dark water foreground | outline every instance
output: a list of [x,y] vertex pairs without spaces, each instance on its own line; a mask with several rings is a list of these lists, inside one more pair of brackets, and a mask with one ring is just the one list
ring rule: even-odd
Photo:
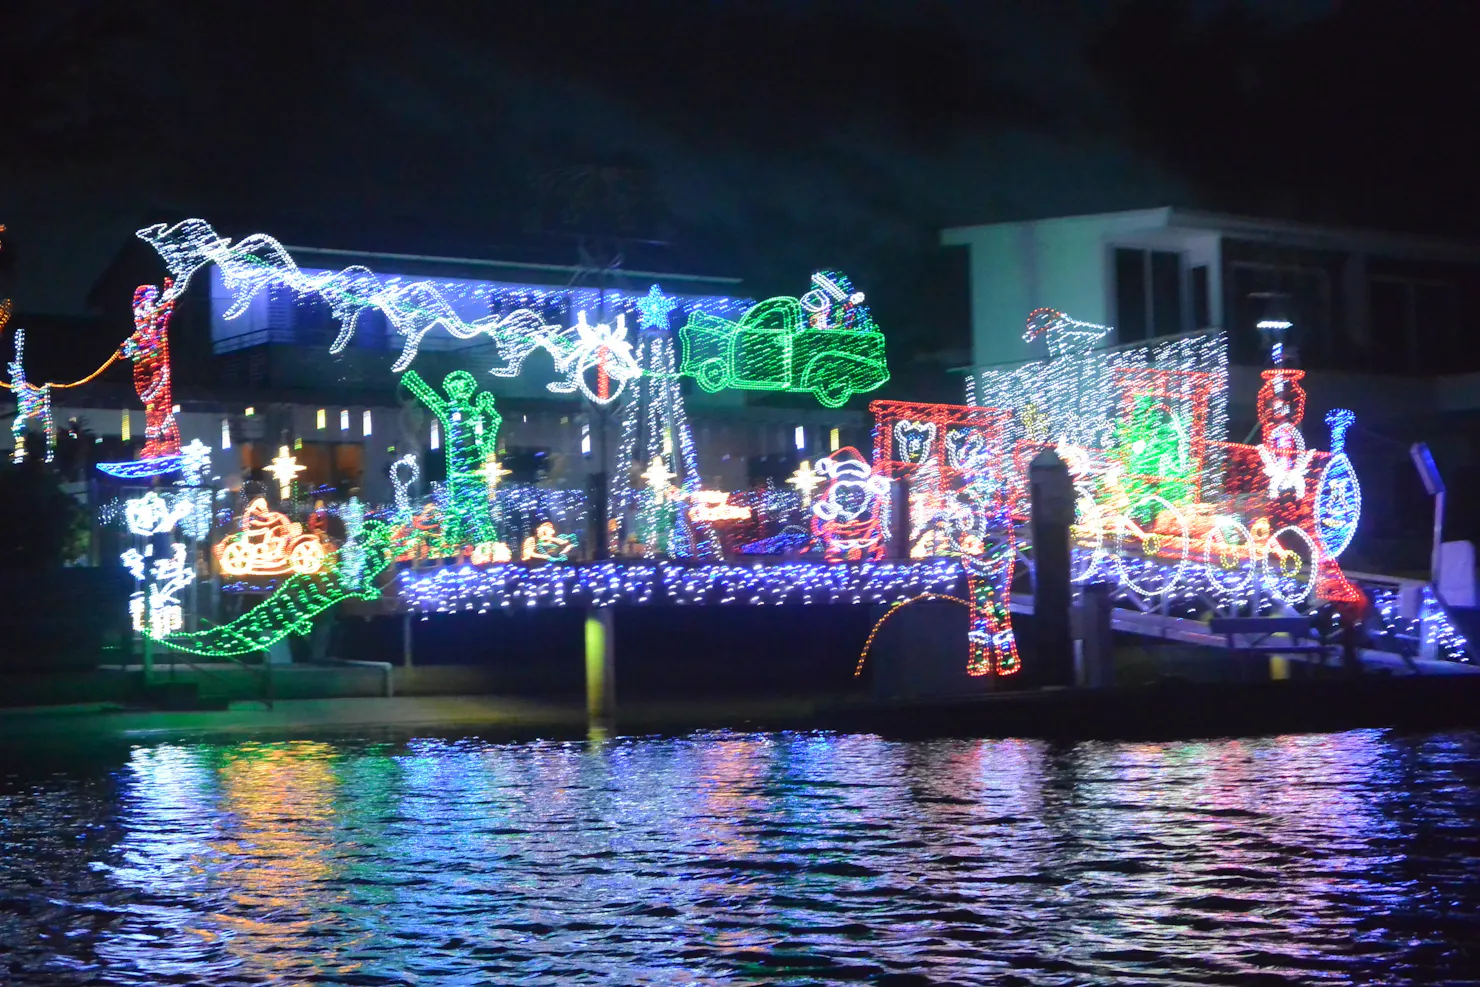
[[892,742],[865,735],[787,734],[495,744],[464,740],[160,743],[60,760],[5,752],[0,790],[0,982],[74,984],[689,984],[1432,983],[1480,977],[1480,735],[1405,735],[1368,731],[1236,741],[1143,744],[960,740]]

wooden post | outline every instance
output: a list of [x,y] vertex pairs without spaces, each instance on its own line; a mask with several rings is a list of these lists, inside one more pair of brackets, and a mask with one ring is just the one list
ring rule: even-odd
[[1114,685],[1113,634],[1111,624],[1111,595],[1114,584],[1101,582],[1085,586],[1081,595],[1080,622],[1081,651],[1083,659],[1083,685],[1089,688],[1106,688]]
[[1072,637],[1070,627],[1071,584],[1070,569],[1070,530],[1075,514],[1074,489],[1066,465],[1052,448],[1046,448],[1031,461],[1029,472],[1032,550],[1035,564],[1033,628],[1035,651],[1029,674],[1037,685],[1070,686],[1074,681]]
[[910,556],[910,536],[912,529],[910,513],[910,486],[908,477],[899,477],[892,482],[890,488],[890,543],[887,555],[891,558],[907,560]]

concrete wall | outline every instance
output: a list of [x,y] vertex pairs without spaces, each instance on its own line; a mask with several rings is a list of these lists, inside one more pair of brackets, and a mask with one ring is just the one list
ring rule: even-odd
[[1039,307],[1053,307],[1077,319],[1100,324],[1113,324],[1113,283],[1109,251],[1116,242],[1132,242],[1151,247],[1146,238],[1159,230],[1165,235],[1168,209],[1158,209],[1111,215],[1063,218],[945,230],[941,238],[944,245],[965,245],[970,249],[969,272],[971,289],[973,364],[978,366],[1046,357],[1041,341],[1030,348],[1021,339],[1028,313]]

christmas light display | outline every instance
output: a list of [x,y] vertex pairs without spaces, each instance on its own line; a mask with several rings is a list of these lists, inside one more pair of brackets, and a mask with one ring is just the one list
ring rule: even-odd
[[392,538],[388,527],[378,522],[366,522],[362,533],[365,555],[359,590],[347,589],[331,562],[312,574],[293,574],[267,598],[247,612],[229,623],[194,632],[178,632],[159,636],[161,642],[176,650],[208,657],[239,657],[261,652],[292,634],[305,634],[312,630],[312,618],[345,599],[376,599],[380,593],[372,582],[388,564],[393,553]]
[[887,622],[901,610],[915,603],[934,600],[949,602],[970,607],[968,601],[952,595],[925,592],[893,603],[872,627],[859,654],[854,673],[855,678],[861,676],[868,656],[879,633]]
[[545,522],[538,526],[534,534],[526,538],[522,546],[521,559],[527,561],[565,562],[578,542],[575,534],[558,534],[553,523]]
[[1355,421],[1355,415],[1348,409],[1337,409],[1328,413],[1325,419],[1331,433],[1330,447],[1331,457],[1321,472],[1315,495],[1315,530],[1326,555],[1332,558],[1339,557],[1349,545],[1353,537],[1361,515],[1361,495],[1359,482],[1345,450],[1345,433]]
[[585,491],[552,489],[527,484],[503,484],[498,493],[498,506],[507,541],[512,545],[523,546],[523,539],[534,533],[541,524],[549,522],[556,531],[584,531],[588,523]]
[[364,506],[356,496],[352,496],[338,514],[345,525],[346,538],[338,553],[337,573],[340,585],[345,592],[352,593],[363,590],[366,560],[363,539],[365,519]]
[[[94,372],[74,383],[45,385],[52,389],[82,386],[103,374],[117,359],[132,359],[134,384],[145,411],[145,445],[138,460],[96,464],[99,470],[119,478],[134,479],[163,475],[179,470],[182,464],[179,433],[174,416],[177,405],[173,404],[170,358],[168,342],[168,325],[176,298],[183,287],[165,278],[163,292],[157,286],[143,285],[137,289],[133,299],[134,333]],[[129,416],[125,409],[122,421],[122,438],[129,440]]]
[[[1348,604],[1361,600],[1361,592],[1342,576],[1317,518],[1320,481],[1334,455],[1307,449],[1299,428],[1305,405],[1301,371],[1284,365],[1283,347],[1276,338],[1256,403],[1262,434],[1257,447],[1226,441],[1227,361],[1223,335],[1211,333],[1101,350],[1106,328],[1077,322],[1049,309],[1032,315],[1026,339],[1046,337],[1051,358],[1014,369],[981,371],[968,379],[968,393],[978,403],[1006,410],[1004,477],[1016,523],[1027,518],[1026,466],[1041,447],[1053,443],[1069,466],[1076,492],[1073,579],[1113,579],[1132,603],[1208,600],[1215,606],[1258,611],[1273,602],[1300,606],[1315,598]],[[1350,463],[1343,460],[1324,489],[1334,517],[1332,544],[1344,548],[1355,522],[1349,495]],[[930,536],[937,545],[945,531],[939,524]]]
[[122,553],[121,561],[141,587],[131,595],[129,606],[133,630],[157,638],[183,628],[183,612],[178,593],[193,580],[195,575],[187,557],[185,544],[176,542],[170,545],[170,556],[151,558],[153,545],[146,545],[144,553],[132,548]]
[[823,495],[812,507],[812,531],[823,546],[824,559],[829,562],[877,559],[882,555],[884,536],[880,513],[880,500],[888,493],[888,479],[874,475],[869,464],[855,448],[846,447],[818,462],[818,471],[831,481]]
[[[24,329],[17,329],[14,336],[15,356],[9,364],[10,388],[16,400],[16,409],[11,425],[14,447],[12,461],[16,463],[24,462],[26,455],[25,441],[28,423],[35,422],[40,428],[46,443],[45,462],[53,462],[55,453],[55,429],[51,411],[50,384],[32,385],[26,379],[23,366],[25,334]],[[10,302],[0,300],[0,328],[4,327],[10,315]]]
[[[640,377],[642,371],[627,335],[624,315],[617,315],[615,328],[602,322],[592,327],[587,321],[587,313],[581,311],[576,326],[565,329],[548,326],[521,335],[503,344],[501,351],[507,362],[505,366],[492,369],[491,373],[500,377],[515,377],[521,372],[525,359],[537,348],[543,348],[550,354],[562,379],[548,384],[546,388],[555,393],[572,393],[578,390],[590,401],[604,406],[619,397],[627,383]],[[594,388],[585,378],[593,370],[596,378]]]
[[486,486],[488,498],[494,497],[498,486],[504,477],[512,475],[512,471],[506,469],[498,459],[496,453],[489,453],[481,470]]
[[938,559],[915,563],[869,562],[839,564],[795,562],[768,565],[688,564],[662,562],[610,562],[573,566],[442,567],[421,572],[407,570],[399,573],[394,587],[402,605],[414,613],[488,612],[516,608],[542,607],[668,604],[686,605],[887,604],[926,592],[949,593],[958,590],[964,575],[955,560]]
[[[608,548],[614,552],[625,549],[616,542],[624,529],[630,542],[626,550],[640,550],[644,555],[714,558],[720,554],[720,543],[709,524],[684,513],[676,500],[699,490],[698,456],[677,370],[677,357],[672,333],[666,328],[670,302],[655,285],[640,305],[638,358],[645,370],[620,412],[621,433],[609,472],[613,479],[609,489],[608,516],[618,521]],[[659,461],[668,475],[660,496],[633,464]],[[668,481],[679,480],[679,491],[667,491]]]
[[183,614],[178,594],[195,576],[184,544],[166,540],[166,554],[157,555],[158,536],[170,534],[191,509],[190,503],[171,503],[156,492],[151,491],[125,502],[123,514],[128,529],[139,543],[121,553],[120,560],[139,585],[130,598],[129,606],[132,625],[135,631],[157,636],[178,630],[183,626]]
[[1201,487],[1195,493],[1206,498],[1222,488],[1223,474],[1222,449],[1213,440],[1227,435],[1227,349],[1224,334],[1217,332],[1171,338],[1109,349],[1101,347],[1111,329],[1073,319],[1052,309],[1039,309],[1030,315],[1024,340],[1045,339],[1050,359],[1030,362],[1015,368],[981,370],[967,377],[968,405],[1006,410],[1012,414],[1005,422],[1006,480],[1013,491],[1013,514],[1018,520],[1026,517],[1026,469],[1033,456],[1047,444],[1093,450],[1096,459],[1115,452],[1121,439],[1113,423],[1133,416],[1135,395],[1155,395],[1187,425],[1197,446],[1189,451],[1200,458],[1193,467]]
[[190,510],[189,504],[171,504],[155,491],[149,491],[139,497],[126,501],[124,507],[124,516],[128,530],[134,535],[145,537],[170,532]]
[[163,293],[156,286],[142,285],[136,290],[132,303],[135,331],[122,346],[120,355],[133,361],[134,386],[145,411],[145,444],[139,457],[146,460],[179,455],[180,438],[174,415],[168,328],[177,294],[171,280],[166,278]]
[[677,306],[677,302],[663,293],[659,285],[653,284],[646,295],[637,302],[639,313],[639,328],[666,330],[669,328],[670,314]]
[[730,495],[722,491],[696,491],[689,496],[692,505],[689,511],[691,519],[707,522],[721,522],[748,519],[752,516],[752,509],[747,506],[729,503]]
[[443,521],[446,537],[457,543],[491,543],[498,539],[489,505],[489,488],[486,465],[490,457],[496,454],[498,433],[502,420],[491,393],[478,390],[476,379],[467,371],[453,371],[442,382],[448,397],[442,398],[413,371],[406,371],[400,379],[441,423],[447,439],[447,504]]
[[183,489],[173,495],[172,500],[185,511],[179,523],[185,537],[198,541],[209,537],[213,521],[212,502],[212,492],[206,488],[211,470],[211,448],[203,444],[199,439],[194,439],[181,450],[181,478],[175,481],[176,486]]
[[[377,309],[405,341],[403,351],[391,368],[400,373],[412,364],[424,335],[439,326],[459,340],[486,336],[494,342],[505,364],[490,371],[501,377],[518,376],[527,357],[538,347],[548,351],[563,379],[548,385],[557,394],[579,390],[598,402],[612,401],[639,372],[620,315],[615,328],[605,324],[589,325],[583,312],[569,329],[549,322],[536,310],[521,306],[509,312],[465,320],[439,284],[428,280],[403,282],[398,278],[384,279],[358,264],[337,272],[305,273],[277,239],[256,233],[233,245],[202,220],[190,219],[170,228],[160,224],[136,232],[157,250],[178,281],[187,281],[199,268],[215,263],[233,300],[223,317],[231,320],[245,313],[256,295],[274,284],[286,286],[299,296],[323,298],[341,328],[330,353],[340,354],[353,336],[360,312]],[[550,292],[548,300],[575,298],[575,288]],[[734,302],[719,298],[711,306],[728,312]],[[594,368],[599,386],[593,389],[583,378]],[[521,295],[539,295],[525,287]]]
[[684,350],[682,373],[693,376],[701,388],[712,393],[727,388],[812,393],[824,407],[841,407],[854,393],[866,393],[889,381],[883,336],[863,304],[863,293],[854,291],[845,276],[823,272],[813,276],[814,288],[801,298],[777,297],[758,303],[735,322],[702,312],[693,312],[680,332]]
[[419,480],[420,472],[419,465],[415,456],[407,453],[391,465],[389,472],[394,491],[396,517],[400,523],[405,524],[410,522],[412,511],[410,504],[409,491],[410,487]]
[[826,482],[826,478],[814,470],[809,461],[803,459],[798,468],[786,482],[796,488],[801,495],[803,507],[809,507],[814,490]]
[[[24,367],[24,330],[18,329],[15,335],[15,358],[7,366],[10,382],[0,381],[0,388],[14,392],[17,403],[16,413],[12,421],[12,432],[14,441],[13,462],[24,462],[26,424],[31,421],[38,422],[43,430],[47,445],[46,462],[53,462],[55,446],[55,429],[51,411],[51,395],[53,391],[85,385],[106,371],[120,356],[116,351],[97,369],[81,379],[68,383],[31,384],[26,378]],[[12,301],[0,298],[0,331],[9,323],[13,310]],[[161,462],[155,462],[137,475],[151,475],[160,472]],[[128,441],[128,412],[123,413],[123,439]],[[109,466],[127,464],[105,464],[100,467],[107,470]]]
[[662,456],[654,456],[648,468],[641,476],[655,497],[666,497],[671,487],[671,481],[676,475],[667,468]]
[[286,501],[290,499],[292,486],[296,479],[298,473],[303,471],[306,467],[298,462],[290,453],[288,447],[280,446],[278,456],[273,459],[265,471],[277,481],[279,485],[280,500]]
[[[477,548],[452,536],[444,523],[445,488],[434,491],[433,499],[426,503],[406,522],[398,524],[394,530],[394,541],[400,548],[395,560],[413,562],[448,559],[465,555]],[[455,522],[452,528],[459,530],[460,526]],[[494,543],[480,543],[490,546]]]
[[1306,490],[1305,476],[1314,453],[1306,449],[1304,439],[1298,428],[1289,422],[1274,425],[1263,444],[1258,447],[1258,454],[1263,464],[1263,471],[1269,479],[1268,495],[1272,500],[1288,489],[1297,498],[1304,498]]
[[283,575],[291,573],[312,574],[323,568],[326,556],[323,542],[314,534],[304,532],[302,525],[291,521],[286,515],[270,510],[263,498],[254,498],[241,518],[241,530],[218,543],[213,550],[223,573],[240,577],[259,577]]
[[874,401],[869,407],[874,416],[874,472],[907,484],[911,558],[956,555],[967,572],[970,613],[967,670],[971,676],[1014,674],[1020,667],[1009,609],[1009,592],[1015,568],[1016,546],[1011,514],[1004,449],[1010,412],[993,408],[884,401]]

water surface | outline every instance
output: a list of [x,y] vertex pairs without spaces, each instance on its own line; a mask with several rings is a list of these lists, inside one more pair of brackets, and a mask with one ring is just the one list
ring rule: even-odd
[[934,984],[1460,982],[1480,975],[1480,736],[1461,734],[1410,737],[1373,732],[1200,743],[1054,745],[1023,741],[892,742],[869,736],[701,734],[683,738],[496,744],[467,740],[151,743],[110,758],[39,768],[6,754],[0,785],[0,982],[65,984]]

